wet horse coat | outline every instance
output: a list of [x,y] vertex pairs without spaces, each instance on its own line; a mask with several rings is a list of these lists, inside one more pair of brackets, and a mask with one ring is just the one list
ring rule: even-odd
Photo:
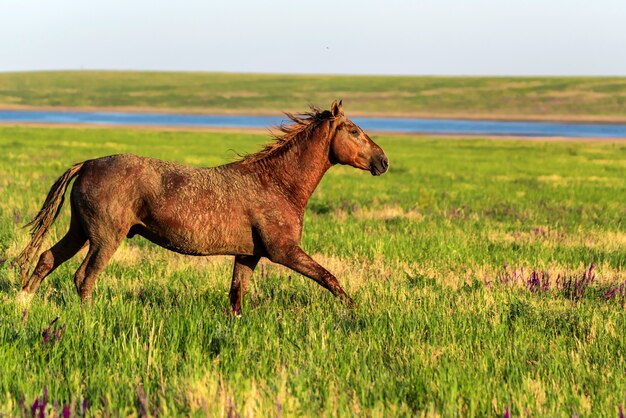
[[[41,210],[32,222],[32,239],[17,259],[22,273],[23,293],[32,295],[46,276],[88,244],[88,254],[73,278],[82,300],[89,299],[96,279],[124,238],[139,235],[163,247],[183,254],[200,255],[236,255],[230,294],[232,309],[239,314],[247,283],[261,257],[266,257],[311,278],[337,296],[351,301],[333,275],[316,262],[300,248],[304,212],[309,198],[327,170],[335,164],[349,164],[378,176],[388,170],[388,161],[383,151],[357,126],[344,115],[341,103],[334,102],[329,112],[316,109],[301,116],[288,115],[294,123],[281,127],[281,134],[261,151],[247,156],[236,162],[212,168],[193,168],[149,158],[126,154],[108,156],[76,164],[63,174],[52,187]],[[43,253],[29,278],[28,273],[30,260],[42,245],[44,235],[58,214],[65,192],[72,178],[76,178],[70,197],[72,212],[69,231],[58,243]]]

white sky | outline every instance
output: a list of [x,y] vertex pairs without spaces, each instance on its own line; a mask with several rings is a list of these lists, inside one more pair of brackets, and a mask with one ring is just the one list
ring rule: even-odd
[[626,75],[626,0],[360,0],[356,1],[298,0],[247,1],[243,0],[0,0],[0,71],[64,69],[106,69],[305,73],[486,75]]

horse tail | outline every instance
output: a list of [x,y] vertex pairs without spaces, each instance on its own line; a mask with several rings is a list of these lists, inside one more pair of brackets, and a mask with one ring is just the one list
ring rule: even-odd
[[24,249],[17,257],[16,262],[20,270],[20,274],[23,287],[27,280],[32,257],[39,251],[43,243],[43,240],[48,230],[59,214],[64,201],[64,195],[72,179],[78,175],[84,163],[82,162],[74,165],[58,178],[49,191],[45,201],[38,213],[33,220],[23,227],[31,227],[31,239]]

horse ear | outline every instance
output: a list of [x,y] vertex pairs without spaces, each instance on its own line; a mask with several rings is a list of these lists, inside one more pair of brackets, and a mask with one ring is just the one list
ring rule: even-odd
[[343,115],[342,101],[341,100],[338,104],[336,100],[334,100],[331,106],[331,112],[333,116],[333,117],[337,117]]

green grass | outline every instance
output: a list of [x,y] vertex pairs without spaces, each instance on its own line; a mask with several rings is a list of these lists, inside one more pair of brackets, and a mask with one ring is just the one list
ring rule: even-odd
[[602,119],[606,118],[626,120],[626,78],[592,77],[455,77],[276,75],[203,73],[70,71],[64,72],[0,73],[0,106],[46,106],[142,108],[192,110],[207,112],[260,112],[273,114],[282,111],[303,111],[303,104],[311,103],[327,107],[335,98],[344,98],[348,111],[375,114],[536,118]]
[[[359,305],[349,311],[310,280],[266,262],[256,270],[241,319],[225,314],[232,259],[228,257],[200,258],[179,256],[137,238],[125,242],[96,284],[93,305],[82,309],[71,278],[82,257],[70,260],[45,280],[26,313],[14,299],[20,285],[9,262],[28,240],[21,226],[35,214],[53,181],[73,162],[119,152],[138,153],[194,165],[213,165],[233,160],[235,153],[255,150],[266,138],[260,135],[126,130],[11,128],[0,128],[0,257],[10,259],[0,266],[0,415],[19,415],[21,399],[27,409],[48,388],[48,412],[67,404],[77,414],[87,398],[87,415],[128,414],[191,415],[333,416],[356,415],[389,416],[502,416],[507,407],[513,416],[618,416],[619,405],[626,405],[626,328],[625,292],[607,300],[606,292],[625,282],[626,244],[626,145],[622,142],[543,142],[528,140],[469,140],[386,137],[373,138],[387,151],[392,169],[379,179],[348,167],[333,167],[312,197],[306,217],[303,247],[332,271]],[[580,278],[591,263],[595,263],[596,279],[582,295],[556,285],[557,274]],[[551,288],[533,292],[525,283],[533,270],[550,275]],[[46,343],[41,334],[57,316],[65,334]],[[69,209],[67,203],[48,240],[60,237],[67,227]],[[503,279],[524,267],[523,280],[513,284]]]

